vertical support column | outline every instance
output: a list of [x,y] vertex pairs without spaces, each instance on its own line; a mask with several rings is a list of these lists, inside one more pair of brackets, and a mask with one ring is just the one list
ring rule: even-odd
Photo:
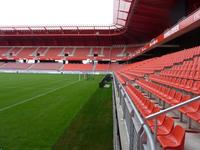
[[157,143],[157,130],[158,126],[157,121],[158,123],[157,117],[155,117],[154,122],[154,138],[155,146],[155,150],[156,150],[156,149],[157,145],[156,147]]

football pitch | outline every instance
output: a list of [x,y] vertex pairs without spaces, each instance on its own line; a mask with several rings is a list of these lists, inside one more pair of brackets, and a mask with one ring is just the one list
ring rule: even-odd
[[57,150],[109,150],[113,149],[113,145],[112,106],[112,88],[99,88],[98,84],[104,76],[98,75],[93,78],[85,79],[82,76],[80,81],[79,79],[79,75],[61,75],[39,74],[0,74],[0,150],[47,150],[52,149]]

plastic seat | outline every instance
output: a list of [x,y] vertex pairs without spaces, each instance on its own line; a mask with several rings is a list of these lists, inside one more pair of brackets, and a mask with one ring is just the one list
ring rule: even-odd
[[170,90],[169,95],[168,93],[167,98],[163,99],[164,101],[170,104],[172,99],[173,99],[176,93],[176,91],[174,90]]
[[[163,124],[159,125],[158,125],[157,129],[157,133],[158,137],[160,135],[166,135],[170,133],[171,133],[171,132],[174,127],[174,120],[170,117],[165,117],[164,122],[163,120]],[[154,131],[154,126],[151,126],[151,130]]]
[[[183,107],[179,108],[179,112],[180,111],[185,114],[190,112],[194,112],[198,111],[198,110],[200,106],[200,101],[196,101],[196,102],[191,103]],[[185,95],[187,96],[184,96],[184,100],[183,101],[189,100],[191,97],[189,95]]]
[[197,111],[193,112],[188,112],[186,115],[192,119],[198,122],[200,119],[200,106]]
[[185,87],[186,85],[187,79],[183,79],[181,82],[181,85],[180,83],[179,88],[181,88],[181,89]]
[[152,103],[150,103],[150,105],[140,109],[141,112],[143,116],[145,116],[150,115],[155,107],[156,106]]
[[[157,117],[157,122],[158,126],[162,125],[165,119],[166,115],[167,114],[164,114]],[[154,126],[154,119],[150,119],[152,120],[148,120],[147,122],[150,127],[153,126]]]
[[200,94],[200,81],[195,81],[191,90],[192,92],[196,94]]
[[182,97],[182,93],[180,92],[176,92],[175,97],[174,95],[174,99],[170,100],[172,101],[169,103],[174,105],[180,103]]
[[200,71],[196,71],[196,73],[194,77],[195,80],[200,80]]
[[175,126],[173,130],[172,130],[170,134],[162,136],[158,136],[157,138],[164,150],[170,149],[171,150],[184,150],[185,136],[185,132],[184,128],[180,127],[182,126],[176,125],[178,126]]
[[193,80],[188,80],[185,87],[183,88],[190,91],[193,85]]
[[193,71],[193,67],[191,73],[190,71],[189,79],[194,79],[196,71],[194,69]]

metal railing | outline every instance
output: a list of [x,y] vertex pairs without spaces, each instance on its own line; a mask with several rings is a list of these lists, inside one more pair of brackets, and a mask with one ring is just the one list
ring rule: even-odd
[[[195,97],[188,100],[180,103],[176,105],[172,106],[160,111],[150,115],[144,118],[144,121],[143,119],[135,106],[132,102],[130,98],[126,92],[124,88],[121,84],[116,78],[114,75],[114,81],[115,83],[119,94],[121,107],[123,108],[124,118],[125,122],[127,122],[131,120],[127,120],[127,112],[126,107],[129,107],[129,117],[133,118],[137,118],[137,122],[139,123],[140,127],[140,129],[135,138],[137,138],[137,143],[133,143],[133,150],[139,150],[143,149],[142,146],[145,143],[149,145],[147,146],[149,150],[156,150],[157,144],[157,138],[158,120],[158,116],[162,115],[190,104],[199,100],[200,100],[200,96]],[[152,134],[146,122],[151,119],[154,119],[154,134]],[[191,123],[191,119],[189,119],[188,123],[190,124],[188,125],[190,128]],[[133,139],[133,136],[131,139],[130,135],[131,136],[129,133],[129,140]],[[138,146],[135,148],[134,144]],[[144,139],[145,136],[148,138]],[[129,127],[130,129],[130,126],[127,126],[127,128]],[[128,134],[129,132],[131,130],[128,130]],[[129,142],[130,144],[131,147],[131,142]],[[131,128],[135,128],[137,127],[133,127]],[[130,150],[132,150],[131,148],[130,146]],[[135,124],[134,122],[133,125]],[[144,136],[145,133],[146,135]],[[146,140],[145,142],[143,141]]]
[[123,120],[126,126],[127,136],[128,140],[128,144],[129,150],[141,150],[146,149],[151,150],[155,150],[155,143],[153,135],[151,132],[151,131],[146,123],[141,116],[136,107],[129,96],[126,92],[124,88],[121,84],[116,78],[114,74],[113,76],[113,79],[114,85],[117,89],[121,108],[122,108],[123,116]]
[[[146,117],[145,118],[146,121],[152,119],[154,119],[154,134],[155,146],[156,144],[157,133],[158,123],[158,119],[157,117],[163,114],[165,114],[174,110],[176,110],[180,108],[186,106],[184,105],[188,105],[192,103],[192,102],[196,102],[196,101],[200,100],[200,96],[199,96],[192,98],[186,101],[182,102],[178,104],[167,108],[163,110],[160,110],[160,111],[150,115]],[[190,128],[190,121],[188,121],[189,125],[188,125]]]

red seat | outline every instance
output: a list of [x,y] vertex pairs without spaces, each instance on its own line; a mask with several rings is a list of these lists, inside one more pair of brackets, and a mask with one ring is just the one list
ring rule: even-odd
[[[171,132],[174,127],[174,120],[170,117],[165,117],[164,122],[163,120],[163,124],[159,125],[157,129],[157,133],[158,137],[160,135],[166,135],[170,133],[171,133]],[[154,126],[151,126],[151,130],[154,131]]]
[[162,136],[158,136],[158,140],[163,148],[165,150],[169,149],[172,150],[184,150],[185,133],[185,131],[181,126],[177,125],[171,132],[170,134]]
[[191,89],[193,85],[193,80],[188,80],[186,84],[186,87],[184,87],[185,89],[190,90],[191,90]]
[[180,83],[179,88],[184,88],[186,85],[187,80],[185,79],[184,78],[181,82],[181,85]]
[[170,104],[174,104],[173,105],[180,103],[182,97],[182,93],[180,92],[176,92],[175,97],[174,95],[174,99],[172,99]]
[[171,90],[167,96],[167,98],[163,99],[164,101],[170,104],[171,104],[171,99],[172,101],[175,96],[176,92],[175,90]]
[[[183,107],[179,108],[179,112],[180,111],[185,114],[191,112],[197,112],[200,106],[200,102],[198,101],[194,102],[193,102]],[[183,101],[189,100],[191,97],[188,95],[186,95]]]
[[196,80],[200,80],[200,71],[196,71],[196,73],[194,79]]
[[121,84],[124,85],[126,84],[126,80],[118,73],[115,73],[116,76]]
[[189,77],[190,79],[194,79],[195,73],[196,73],[195,70],[192,70],[190,73]]
[[149,104],[149,105],[143,108],[139,108],[142,115],[145,116],[150,115],[155,107],[156,106],[152,103]]
[[[164,114],[157,117],[157,122],[158,126],[162,125],[165,119],[166,115],[167,114]],[[154,119],[150,119],[152,120],[148,120],[147,122],[150,127],[155,125],[154,124],[154,122],[155,124]]]
[[196,93],[194,94],[199,94],[200,92],[200,81],[195,81],[192,88],[192,92]]
[[196,121],[199,121],[200,119],[200,106],[197,111],[193,112],[188,112],[186,115],[192,119]]

